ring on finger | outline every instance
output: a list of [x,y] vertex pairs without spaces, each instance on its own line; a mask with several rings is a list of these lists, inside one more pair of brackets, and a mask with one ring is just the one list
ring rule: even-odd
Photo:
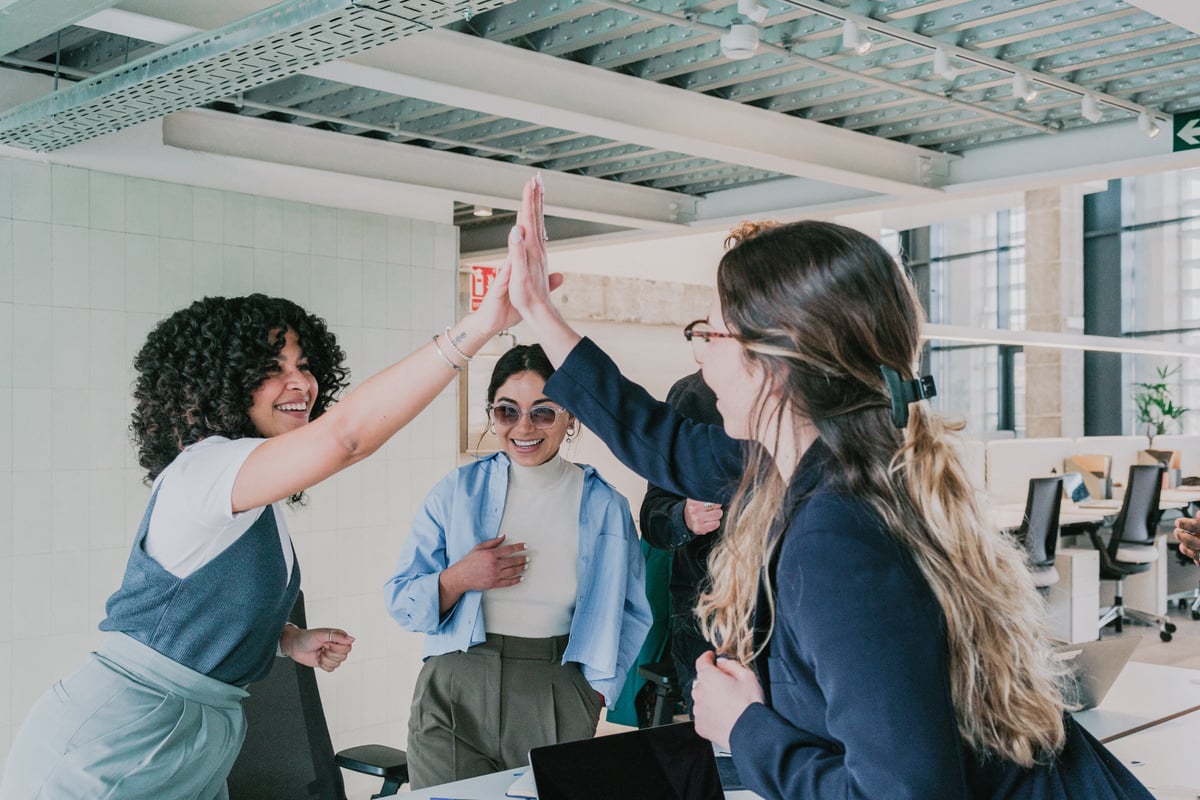
[[331,628],[328,632],[327,641],[332,643],[333,639],[333,633],[335,632]]
[[712,510],[715,506],[715,504],[710,502],[708,502],[704,504],[704,510],[708,511]]

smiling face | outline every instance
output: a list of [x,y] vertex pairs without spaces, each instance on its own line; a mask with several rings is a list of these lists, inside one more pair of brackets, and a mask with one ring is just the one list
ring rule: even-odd
[[[523,466],[537,466],[545,463],[556,455],[569,429],[575,425],[574,419],[559,406],[544,396],[545,379],[535,372],[529,370],[514,374],[498,387],[492,402],[493,406],[510,406],[519,410],[520,416],[515,424],[507,423],[501,418],[505,415],[494,410],[492,415],[495,432],[504,450],[514,462]],[[530,418],[530,410],[536,406],[543,406],[557,410],[553,423],[546,427],[536,427]],[[534,417],[541,417],[544,411]]]
[[286,334],[286,342],[277,357],[276,368],[268,374],[252,393],[252,404],[248,412],[250,419],[261,436],[269,438],[305,425],[309,420],[312,404],[318,394],[318,384],[308,367],[308,361],[300,347],[298,335],[290,328]]

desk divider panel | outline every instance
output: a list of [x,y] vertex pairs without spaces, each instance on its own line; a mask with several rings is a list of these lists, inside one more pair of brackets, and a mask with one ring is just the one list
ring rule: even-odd
[[1030,478],[1062,474],[1064,460],[1075,452],[1074,440],[1066,438],[1040,438],[1035,439],[995,440],[986,443],[986,469],[987,491],[993,503],[1022,503],[1026,500]]

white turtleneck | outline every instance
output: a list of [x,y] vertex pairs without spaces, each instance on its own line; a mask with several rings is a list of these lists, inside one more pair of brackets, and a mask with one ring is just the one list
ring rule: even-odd
[[482,607],[486,630],[490,633],[531,638],[542,638],[568,634],[578,590],[577,572],[579,520],[583,483],[583,469],[557,455],[549,461],[533,468],[510,462],[508,492],[499,530],[508,543],[525,542],[530,560],[523,581],[517,585],[483,591]]

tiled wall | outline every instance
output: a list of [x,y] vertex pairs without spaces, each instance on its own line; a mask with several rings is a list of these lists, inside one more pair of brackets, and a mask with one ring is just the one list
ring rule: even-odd
[[[127,436],[132,357],[157,319],[201,296],[259,291],[288,297],[329,320],[347,354],[356,382],[402,356],[454,319],[457,236],[453,227],[0,157],[0,765],[7,756],[12,735],[37,697],[97,645],[105,599],[119,583],[127,551],[148,495]],[[358,637],[354,657],[333,675],[319,675],[335,747],[378,741],[403,745],[412,686],[419,666],[420,637],[401,632],[382,609],[381,591],[417,505],[434,480],[456,465],[456,386],[452,386],[378,454],[310,491],[308,506],[289,515],[302,567],[310,624],[342,626]]]

